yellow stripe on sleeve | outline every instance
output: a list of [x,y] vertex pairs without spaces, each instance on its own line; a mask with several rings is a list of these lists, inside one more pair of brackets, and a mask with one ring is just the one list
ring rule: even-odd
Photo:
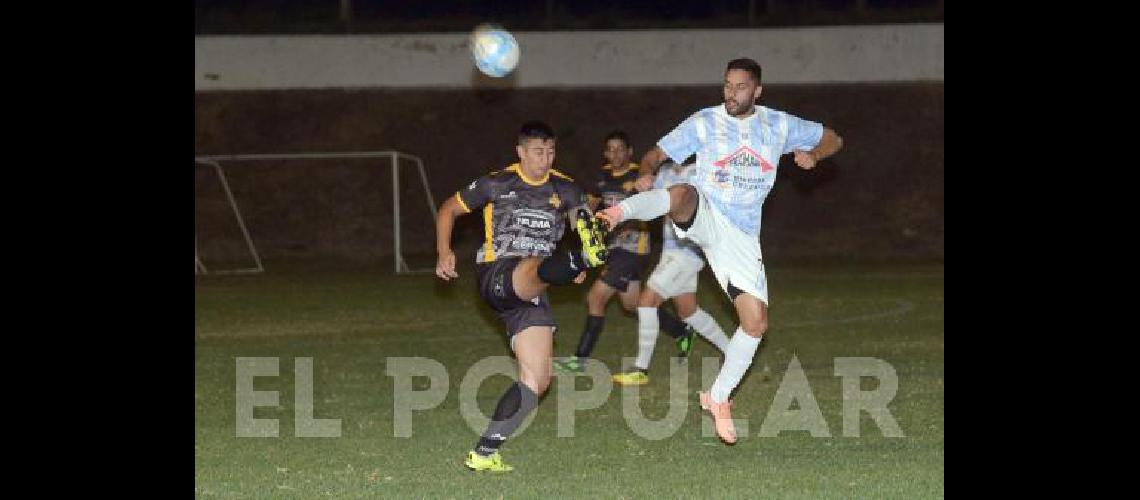
[[468,213],[472,211],[463,200],[460,194],[461,193],[457,191],[455,194],[455,197],[463,209]]

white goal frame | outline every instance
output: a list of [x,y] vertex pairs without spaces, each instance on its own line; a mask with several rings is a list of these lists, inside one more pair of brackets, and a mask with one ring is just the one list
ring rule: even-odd
[[295,153],[287,154],[240,154],[195,156],[195,163],[214,166],[255,264],[254,268],[217,271],[208,271],[200,259],[197,250],[197,236],[195,240],[195,274],[215,274],[260,273],[265,270],[229,187],[221,162],[240,162],[274,160],[349,159],[389,158],[391,162],[394,270],[396,274],[434,272],[434,268],[411,269],[402,255],[400,223],[399,167],[401,158],[408,159],[416,166],[421,180],[432,217],[433,227],[437,216],[437,207],[431,193],[422,158],[398,151],[366,151],[356,152]]

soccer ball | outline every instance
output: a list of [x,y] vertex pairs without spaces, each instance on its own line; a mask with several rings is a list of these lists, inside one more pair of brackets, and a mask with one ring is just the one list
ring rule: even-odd
[[517,65],[520,54],[520,49],[515,39],[507,30],[491,25],[481,25],[471,35],[470,44],[475,65],[483,73],[491,77],[500,78],[510,73]]

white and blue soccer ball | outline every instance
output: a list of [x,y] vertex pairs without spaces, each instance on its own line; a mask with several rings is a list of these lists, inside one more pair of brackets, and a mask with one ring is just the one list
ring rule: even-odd
[[507,30],[491,25],[482,25],[472,33],[470,43],[473,59],[476,66],[481,72],[489,76],[497,78],[504,77],[515,69],[519,61],[520,51],[517,41]]

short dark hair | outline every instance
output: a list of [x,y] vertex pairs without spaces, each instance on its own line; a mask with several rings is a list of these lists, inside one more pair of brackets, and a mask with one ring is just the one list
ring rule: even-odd
[[759,85],[761,81],[762,69],[759,63],[752,59],[748,58],[739,58],[729,61],[729,62],[725,71],[726,72],[736,69],[748,71],[756,82]]
[[605,136],[604,143],[608,143],[608,141],[616,139],[620,140],[624,143],[626,147],[630,147],[631,143],[630,139],[627,133],[621,130],[614,130],[609,133]]
[[521,146],[529,139],[551,140],[555,139],[555,133],[551,127],[544,122],[537,120],[531,120],[524,123],[520,129],[519,133],[518,142]]

